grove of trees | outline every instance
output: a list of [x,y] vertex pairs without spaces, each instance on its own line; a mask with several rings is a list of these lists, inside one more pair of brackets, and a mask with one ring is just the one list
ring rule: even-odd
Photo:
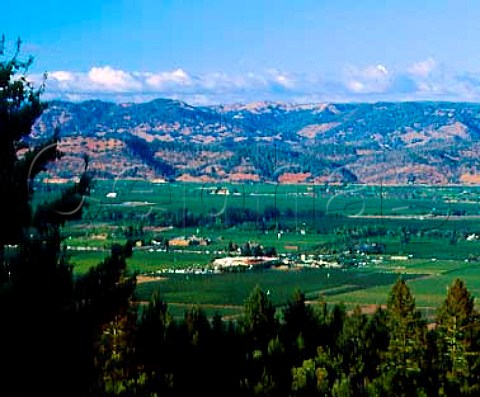
[[308,305],[304,293],[298,290],[284,307],[276,308],[262,289],[257,286],[246,299],[242,316],[228,321],[217,315],[210,319],[200,307],[192,306],[182,318],[176,318],[170,313],[168,305],[157,293],[147,306],[130,308],[104,329],[100,353],[102,366],[95,368],[101,374],[103,395],[180,396],[197,395],[226,396],[479,396],[480,331],[479,314],[473,304],[473,298],[462,281],[457,278],[450,287],[445,300],[439,308],[433,326],[428,326],[416,308],[414,298],[404,280],[400,278],[393,287],[384,306],[378,306],[373,314],[364,314],[358,306],[349,312],[343,305],[329,306],[320,300]]

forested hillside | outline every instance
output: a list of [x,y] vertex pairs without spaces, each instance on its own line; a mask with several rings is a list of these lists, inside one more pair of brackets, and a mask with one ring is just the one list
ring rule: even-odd
[[72,177],[79,157],[86,153],[91,157],[91,168],[99,177],[134,176],[136,171],[143,175],[188,181],[201,180],[316,182],[402,183],[413,182],[439,184],[480,182],[480,166],[478,162],[480,126],[480,105],[467,103],[427,102],[404,102],[398,103],[297,105],[262,102],[245,105],[194,107],[182,102],[159,98],[151,102],[138,104],[116,104],[99,101],[76,103],[53,101],[35,127],[34,137],[44,136],[52,133],[55,127],[60,127],[62,151],[67,155],[51,172],[53,176]]

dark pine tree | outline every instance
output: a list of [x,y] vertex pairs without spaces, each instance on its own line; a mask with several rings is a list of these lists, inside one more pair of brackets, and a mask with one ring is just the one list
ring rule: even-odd
[[426,326],[415,306],[415,301],[404,279],[399,279],[392,288],[387,303],[387,326],[389,333],[389,344],[382,367],[381,377],[377,379],[381,381],[383,391],[392,395],[405,396],[424,395],[424,379],[422,371],[425,367],[426,343]]
[[244,314],[240,320],[240,331],[242,335],[243,343],[242,348],[245,355],[244,366],[242,370],[242,388],[246,394],[261,390],[264,392],[271,386],[271,379],[269,374],[267,374],[265,366],[268,355],[268,347],[270,340],[276,337],[277,325],[275,317],[275,308],[265,292],[257,285],[245,301],[244,308]]
[[61,247],[60,227],[68,220],[81,218],[84,198],[89,192],[90,178],[85,171],[79,183],[65,190],[59,199],[32,209],[33,183],[40,171],[44,170],[47,163],[59,157],[57,150],[57,133],[41,142],[31,137],[32,126],[46,106],[40,99],[44,87],[35,88],[26,76],[32,59],[21,60],[19,41],[11,56],[6,59],[0,58],[0,192],[2,199],[0,210],[0,315],[2,321],[0,329],[0,358],[3,370],[0,385],[0,395],[17,396],[45,394],[52,395],[88,395],[95,389],[94,342],[100,338],[105,326],[128,306],[128,300],[135,286],[135,278],[127,277],[125,258],[132,253],[127,247],[113,247],[112,256],[75,283],[66,252]]
[[437,313],[437,335],[438,357],[441,390],[447,395],[474,395],[480,392],[478,381],[478,369],[477,364],[480,351],[476,342],[478,331],[478,314],[474,307],[474,299],[463,281],[456,279],[448,289],[447,296]]
[[[33,386],[37,391],[52,389],[53,385],[59,386],[68,376],[65,370],[65,325],[59,321],[71,308],[72,288],[71,268],[60,249],[59,221],[53,217],[45,221],[43,228],[34,227],[31,204],[33,179],[44,167],[47,162],[57,157],[56,136],[35,145],[28,141],[32,126],[45,107],[40,98],[43,88],[36,89],[25,77],[33,59],[20,60],[20,40],[10,58],[0,60],[0,193],[2,197],[0,235],[0,309],[2,320],[0,344],[2,367],[7,369],[1,378],[5,380],[0,386],[9,395],[26,395]],[[27,149],[23,155],[18,154],[20,149]],[[48,357],[50,365],[44,365]]]

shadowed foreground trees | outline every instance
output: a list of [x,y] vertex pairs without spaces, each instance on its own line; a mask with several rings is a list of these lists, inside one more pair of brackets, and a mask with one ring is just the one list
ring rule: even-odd
[[125,258],[132,253],[127,247],[113,247],[111,256],[78,280],[73,280],[71,263],[61,246],[60,228],[66,220],[81,218],[83,198],[89,192],[90,178],[86,169],[79,183],[66,189],[59,199],[31,208],[34,178],[45,168],[47,163],[58,158],[57,133],[44,141],[35,140],[30,135],[33,124],[45,107],[40,98],[44,87],[37,89],[25,77],[32,60],[21,60],[19,43],[9,58],[0,58],[0,192],[2,199],[0,209],[0,358],[2,365],[0,380],[0,395],[11,396],[50,395],[54,396],[95,395],[97,390],[95,359],[99,352],[95,344],[107,324],[127,311],[128,301],[135,287],[135,279],[127,276]]
[[[235,396],[478,396],[478,366],[480,330],[471,295],[460,280],[455,281],[438,312],[438,325],[428,330],[425,322],[415,308],[415,301],[405,281],[400,278],[388,295],[386,310],[379,307],[373,315],[363,314],[359,307],[348,313],[342,305],[330,307],[318,301],[312,306],[305,304],[305,296],[298,290],[284,308],[276,309],[264,291],[257,286],[245,300],[244,315],[229,322],[221,320],[218,315],[209,320],[201,309],[194,307],[187,311],[183,319],[176,319],[169,313],[168,306],[157,294],[141,314],[131,311],[138,321],[124,321],[117,338],[117,361],[115,366],[103,365],[104,395],[181,396],[190,395]],[[455,334],[450,325],[457,324],[469,330]],[[116,379],[118,387],[112,389],[112,379]]]

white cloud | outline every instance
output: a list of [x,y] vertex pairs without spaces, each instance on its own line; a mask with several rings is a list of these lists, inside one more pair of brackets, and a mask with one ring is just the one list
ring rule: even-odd
[[[133,72],[117,69],[110,66],[96,66],[85,72],[59,70],[49,73],[47,81],[46,99],[60,98],[70,100],[82,100],[96,98],[123,101],[139,102],[159,97],[179,99],[195,104],[213,104],[267,100],[274,101],[279,100],[297,102],[331,102],[398,100],[424,100],[428,99],[480,101],[480,74],[452,72],[430,58],[412,64],[403,70],[392,70],[381,63],[363,67],[348,65],[340,76],[296,73],[271,69],[234,74],[217,71],[195,75],[181,68],[165,71]],[[29,78],[37,84],[41,84],[41,75],[33,75]]]
[[88,73],[88,77],[90,81],[113,91],[124,91],[141,88],[141,84],[134,78],[132,74],[121,70],[116,70],[109,66],[103,67],[93,67]]
[[222,92],[226,89],[234,90],[245,86],[245,81],[221,72],[212,72],[198,77],[197,86],[199,90],[206,91],[213,91]]
[[59,81],[62,82],[69,81],[73,81],[75,78],[73,73],[66,71],[55,71],[57,72],[53,72],[48,75],[49,77]]
[[436,61],[432,58],[428,58],[427,60],[417,62],[412,65],[408,68],[407,67],[407,72],[414,76],[423,78],[427,77],[436,69],[437,65]]
[[295,81],[293,77],[287,73],[274,69],[272,69],[268,71],[269,76],[272,81],[282,87],[287,89],[291,89],[295,88]]
[[374,68],[372,69],[374,74],[376,75],[379,72],[384,75],[387,75],[388,73],[386,67],[380,64]]
[[382,93],[387,91],[391,83],[390,73],[384,65],[380,64],[373,66],[368,66],[365,68],[361,69],[355,66],[350,66],[345,69],[345,85],[347,89],[357,94],[361,94]]
[[173,71],[162,72],[155,74],[149,74],[145,81],[150,86],[154,88],[160,89],[167,85],[172,83],[182,85],[188,85],[192,84],[192,79],[183,69],[177,69]]
[[359,93],[363,92],[365,88],[364,84],[358,81],[352,80],[347,82],[347,86],[350,90],[354,92]]

